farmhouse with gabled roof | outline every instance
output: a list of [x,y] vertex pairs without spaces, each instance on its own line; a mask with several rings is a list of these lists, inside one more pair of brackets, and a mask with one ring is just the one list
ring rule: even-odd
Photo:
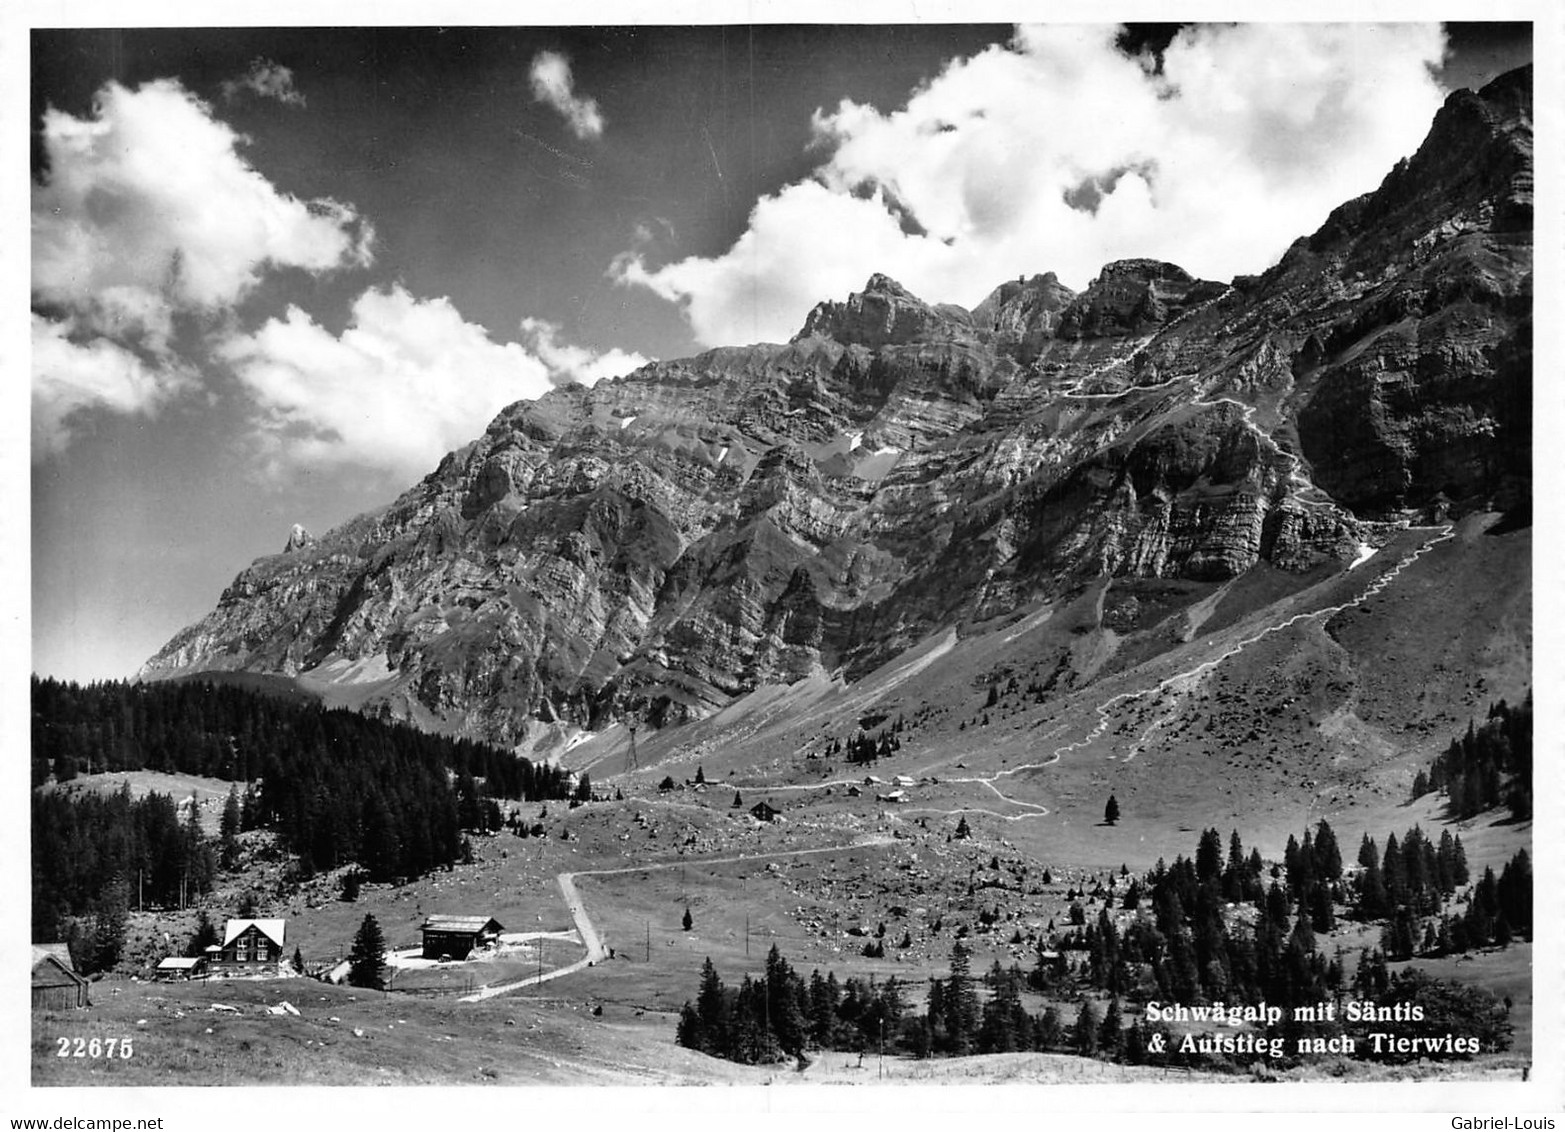
[[262,919],[233,919],[226,921],[223,941],[212,962],[214,973],[231,974],[258,972],[264,965],[277,965],[283,957],[286,921],[280,918]]

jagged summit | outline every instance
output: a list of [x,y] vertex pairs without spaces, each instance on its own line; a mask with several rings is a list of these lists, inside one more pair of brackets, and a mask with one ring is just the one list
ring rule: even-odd
[[1079,295],[1048,273],[1005,281],[972,309],[930,304],[880,273],[844,301],[820,302],[791,343],[717,349],[513,405],[393,503],[324,535],[309,552],[264,557],[238,576],[210,615],[182,632],[142,670],[147,679],[229,668],[296,677],[314,686],[352,687],[351,702],[395,717],[515,743],[550,725],[598,726],[631,716],[658,726],[709,714],[753,688],[839,673],[853,679],[922,640],[1031,607],[1088,609],[1080,654],[1093,673],[1113,671],[1120,649],[1144,659],[1178,646],[1229,592],[1282,598],[1346,568],[1403,522],[1489,510],[1521,512],[1530,495],[1531,283],[1531,123],[1526,78],[1514,75],[1447,101],[1425,146],[1375,192],[1343,206],[1264,275],[1221,285],[1147,258],[1113,262]]
[[301,524],[293,524],[289,536],[282,551],[286,554],[314,544],[316,540]]
[[872,350],[888,345],[902,345],[918,340],[968,337],[971,333],[971,316],[960,307],[950,304],[932,306],[915,296],[899,283],[884,274],[877,273],[870,276],[862,291],[851,294],[845,302],[823,301],[812,310],[794,341],[816,336],[830,338],[844,345],[858,345]]

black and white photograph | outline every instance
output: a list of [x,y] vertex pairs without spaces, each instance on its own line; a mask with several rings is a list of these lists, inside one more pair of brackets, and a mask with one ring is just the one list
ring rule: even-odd
[[[1535,225],[1544,277],[1542,351],[1558,367],[1559,198],[1547,175],[1535,210],[1534,85],[1558,149],[1559,29],[1542,5],[1390,9],[1386,20],[1293,5],[1155,24],[1062,6],[979,23],[953,7],[878,6],[872,18],[770,5],[651,10],[410,6],[160,11],[34,4],[6,24],[11,144],[28,143],[27,235],[14,197],[5,369],[22,378],[4,443],[29,531],[3,552],[14,589],[7,734],[31,771],[11,794],[13,936],[28,922],[32,1002],[7,1041],[11,1127],[158,1129],[215,1124],[230,1086],[380,1086],[377,1124],[413,1128],[452,1105],[645,1108],[883,1111],[1352,1110],[1554,1129],[1562,1111],[1557,766],[1534,791],[1534,700],[1542,706],[1544,764],[1559,760],[1557,715],[1534,676],[1534,430],[1559,392],[1534,400]],[[237,1127],[275,1126],[250,1100]]]

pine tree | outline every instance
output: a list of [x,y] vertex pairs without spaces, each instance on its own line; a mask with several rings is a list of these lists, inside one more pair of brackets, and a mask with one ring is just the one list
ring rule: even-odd
[[1112,826],[1116,824],[1120,816],[1120,807],[1115,795],[1112,792],[1105,806],[1104,819],[1106,824]]
[[372,914],[366,914],[354,938],[349,958],[348,983],[354,986],[380,990],[385,984],[385,941],[377,922]]
[[202,909],[199,913],[197,927],[186,948],[185,955],[192,958],[202,956],[208,946],[220,943],[220,937],[206,910]]
[[238,850],[237,838],[240,831],[241,822],[240,803],[237,784],[232,785],[223,810],[220,827],[220,865],[223,870],[231,870],[237,862]]
[[699,1023],[698,1044],[686,1040],[682,1044],[721,1056],[728,1056],[728,1006],[724,987],[709,956],[703,964],[701,981],[694,1011]]
[[690,931],[693,926],[693,917],[687,905],[682,918],[682,926],[685,931]]
[[1125,1051],[1125,1035],[1122,1029],[1122,1016],[1120,1000],[1116,997],[1111,999],[1100,1027],[1098,1038],[1098,1047],[1109,1061],[1120,1061]]
[[947,1035],[952,1051],[958,1055],[967,1054],[971,1049],[978,1021],[978,1004],[970,973],[970,952],[959,940],[953,944],[950,956],[950,975],[944,989],[943,1004]]
[[1100,1021],[1090,1000],[1083,999],[1072,1034],[1073,1047],[1080,1056],[1093,1057],[1097,1051],[1100,1025]]

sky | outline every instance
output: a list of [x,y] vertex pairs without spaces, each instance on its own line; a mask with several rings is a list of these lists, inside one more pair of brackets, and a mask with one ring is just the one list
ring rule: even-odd
[[1450,88],[1477,85],[1532,56],[1530,25],[1280,24],[1122,26],[926,24],[655,27],[33,30],[30,55],[30,533],[32,670],[73,680],[127,677],[178,630],[212,608],[227,583],[257,556],[280,552],[295,522],[317,534],[392,499],[481,431],[501,407],[568,381],[593,382],[714,345],[787,340],[817,301],[842,298],[882,271],[928,301],[974,305],[1003,280],[1049,270],[1079,290],[1110,260],[1151,255],[1215,280],[1263,270],[1342,201],[1374,188],[1397,159],[1414,151]]

